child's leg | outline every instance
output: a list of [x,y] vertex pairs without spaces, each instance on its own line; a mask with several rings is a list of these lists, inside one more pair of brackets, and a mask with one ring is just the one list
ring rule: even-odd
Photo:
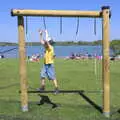
[[44,89],[45,87],[45,83],[46,71],[46,67],[44,65],[41,71],[41,81],[40,79],[41,88]]
[[44,90],[45,86],[45,79],[42,78],[41,83],[41,88],[43,88]]
[[57,88],[58,88],[57,80],[55,79],[54,78],[53,83],[56,89]]

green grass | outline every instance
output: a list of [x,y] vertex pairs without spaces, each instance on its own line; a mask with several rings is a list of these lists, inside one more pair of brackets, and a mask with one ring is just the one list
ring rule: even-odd
[[[36,94],[29,94],[29,112],[24,112],[26,113],[21,112],[20,99],[20,95],[18,91],[20,90],[19,81],[19,64],[17,59],[0,59],[0,120],[108,120],[102,114],[82,98],[80,95],[76,94],[60,94],[56,95],[52,94],[47,94],[52,101],[58,104],[60,104],[60,107],[53,109],[52,110],[51,105],[45,104],[40,106],[36,105],[39,101],[39,96]],[[70,90],[74,89],[79,90],[77,89],[89,91],[90,90],[101,90],[102,86],[101,73],[101,61],[97,61],[97,73],[95,76],[94,71],[94,61],[92,60],[70,60],[56,59],[55,64],[56,74],[58,81],[60,89],[69,90]],[[119,89],[120,81],[120,61],[110,62],[111,66],[111,70],[110,74],[111,80],[111,112],[112,112],[120,108],[120,92],[119,94],[120,87]],[[27,74],[28,78],[29,88],[38,88],[40,85],[40,70],[42,66],[42,61],[39,62],[41,63],[37,63],[27,62]],[[102,107],[102,94],[96,93],[90,94],[92,93],[86,93],[87,96],[93,101],[97,104]],[[53,85],[50,80],[49,82],[47,79],[46,84],[46,89],[48,90],[52,90],[54,89]],[[120,118],[120,114],[116,113],[109,119],[114,120],[119,120]]]

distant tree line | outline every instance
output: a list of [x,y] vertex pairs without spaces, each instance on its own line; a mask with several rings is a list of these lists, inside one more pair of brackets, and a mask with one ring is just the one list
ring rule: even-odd
[[116,55],[120,54],[120,40],[112,40],[110,43],[110,47],[113,51],[115,55]]
[[0,42],[0,46],[14,46],[19,45],[17,43],[5,42]]
[[58,41],[54,44],[59,46],[61,45],[62,46],[66,45],[64,46],[75,45],[101,45],[102,43],[102,41],[100,40],[96,40],[98,41],[87,42],[89,41]]
[[[101,45],[102,43],[102,41],[100,40],[96,41],[91,41],[93,42],[84,41],[76,41],[78,42],[72,41],[56,41],[55,44],[57,46],[63,46],[76,45]],[[15,46],[19,44],[17,43],[3,42],[0,42],[0,46]],[[37,46],[41,45],[40,42],[26,42],[26,45],[29,46]]]
[[[99,40],[95,41],[90,41],[92,42],[84,41],[59,41],[55,42],[55,46],[62,46],[77,45],[92,45],[93,46],[98,45],[102,45],[102,40]],[[113,51],[115,55],[120,54],[120,40],[116,39],[118,40],[112,40],[110,43],[110,47]],[[17,43],[4,42],[0,42],[0,46],[16,46],[19,44]],[[26,42],[26,45],[29,46],[37,46],[41,45],[40,42]]]

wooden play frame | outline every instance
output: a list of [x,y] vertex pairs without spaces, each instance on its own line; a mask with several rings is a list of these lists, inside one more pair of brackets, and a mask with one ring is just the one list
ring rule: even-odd
[[18,27],[19,45],[19,57],[20,65],[19,63],[20,69],[20,79],[21,97],[21,101],[22,111],[28,111],[28,98],[27,81],[27,77],[26,72],[27,74],[26,67],[26,58],[25,41],[24,24],[24,16],[42,16],[59,17],[87,17],[102,18],[102,45],[103,43],[102,51],[103,55],[102,70],[103,88],[103,114],[107,117],[111,116],[110,115],[110,73],[109,54],[109,43],[110,37],[109,30],[110,8],[109,6],[103,6],[101,9],[101,11],[74,11],[66,10],[68,11],[60,10],[35,10],[17,9],[12,9],[11,12],[11,16],[17,16],[18,20]]

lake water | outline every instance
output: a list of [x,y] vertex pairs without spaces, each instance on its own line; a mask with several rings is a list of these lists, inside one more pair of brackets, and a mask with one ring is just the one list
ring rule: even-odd
[[[57,57],[61,57],[70,56],[72,52],[73,53],[78,54],[78,53],[82,54],[86,54],[87,53],[93,55],[97,54],[98,55],[102,55],[102,47],[100,46],[54,46],[55,50],[55,53]],[[27,46],[26,49],[27,56],[31,56],[32,54],[36,54],[38,53],[42,55],[44,54],[44,48],[41,46]],[[4,55],[5,57],[9,58],[13,57],[11,58],[15,57],[14,58],[18,57],[18,49],[15,49],[8,52],[5,52]],[[16,47],[14,46],[6,46],[4,47],[0,47],[0,53],[11,49]],[[112,53],[112,52],[113,51],[109,52]]]

